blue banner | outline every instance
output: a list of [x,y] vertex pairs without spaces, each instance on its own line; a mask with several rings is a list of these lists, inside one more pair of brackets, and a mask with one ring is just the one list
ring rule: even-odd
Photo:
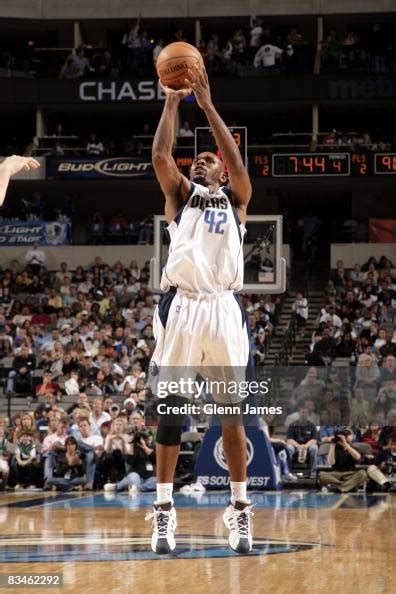
[[[251,489],[265,489],[274,490],[281,488],[280,472],[272,446],[266,434],[259,427],[245,427],[246,433],[247,455],[247,486]],[[223,489],[229,487],[229,472],[222,444],[221,428],[217,426],[211,426],[205,434],[198,456],[195,468],[195,478],[208,489]]]
[[121,179],[130,178],[152,178],[154,175],[153,165],[149,159],[144,159],[124,157],[111,158],[95,157],[80,158],[75,157],[71,158],[64,157],[60,158],[50,157],[47,160],[47,177],[51,178],[70,179],[113,179],[117,178]]
[[2,220],[0,223],[0,246],[23,245],[30,246],[36,243],[42,245],[57,246],[67,244],[69,235],[69,223],[53,221],[54,222],[35,221],[29,222],[9,220]]

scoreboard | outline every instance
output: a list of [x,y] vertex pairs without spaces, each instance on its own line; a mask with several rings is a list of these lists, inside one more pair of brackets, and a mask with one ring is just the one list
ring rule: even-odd
[[[244,163],[248,170],[251,177],[289,178],[354,177],[363,177],[382,175],[396,175],[396,152],[376,153],[370,151],[362,152],[331,151],[323,152],[269,152],[256,147],[247,148],[247,127],[228,127],[238,147]],[[202,152],[209,151],[221,156],[210,127],[196,127],[195,132],[195,141],[194,150],[188,148],[178,147],[175,151],[176,165],[187,175],[192,163],[194,156]]]
[[372,153],[368,152],[362,153],[337,152],[309,153],[261,153],[254,151],[249,160],[249,172],[252,177],[262,177],[281,178],[294,177],[298,178],[309,177],[364,177],[376,175],[396,175],[396,153]]

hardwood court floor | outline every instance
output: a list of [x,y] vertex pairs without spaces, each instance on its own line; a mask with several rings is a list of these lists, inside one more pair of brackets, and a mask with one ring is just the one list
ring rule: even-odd
[[[116,593],[157,594],[259,593],[280,594],[391,594],[396,592],[395,562],[396,558],[396,495],[373,496],[366,499],[360,495],[325,495],[295,491],[287,493],[252,493],[252,499],[256,502],[254,522],[254,555],[238,556],[228,551],[221,517],[228,495],[224,493],[211,493],[198,499],[177,496],[178,522],[178,546],[175,558],[155,558],[149,547],[150,523],[143,521],[153,499],[151,494],[131,499],[126,493],[107,498],[102,494],[86,495],[0,494],[0,573],[63,573],[64,586],[58,589],[35,589],[36,592]],[[30,588],[19,588],[17,592],[32,592]]]

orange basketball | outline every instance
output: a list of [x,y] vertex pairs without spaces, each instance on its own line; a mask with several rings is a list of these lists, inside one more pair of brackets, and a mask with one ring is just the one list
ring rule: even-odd
[[196,65],[203,68],[204,66],[201,54],[194,46],[184,42],[174,42],[163,48],[158,57],[156,64],[157,73],[162,84],[176,90],[186,88],[185,79],[188,73],[188,69]]

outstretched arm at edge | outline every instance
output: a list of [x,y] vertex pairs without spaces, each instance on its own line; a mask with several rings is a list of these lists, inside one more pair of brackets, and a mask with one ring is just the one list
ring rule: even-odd
[[9,183],[11,177],[23,170],[30,170],[40,168],[40,163],[32,157],[25,157],[15,155],[6,158],[0,165],[0,206],[3,204]]

